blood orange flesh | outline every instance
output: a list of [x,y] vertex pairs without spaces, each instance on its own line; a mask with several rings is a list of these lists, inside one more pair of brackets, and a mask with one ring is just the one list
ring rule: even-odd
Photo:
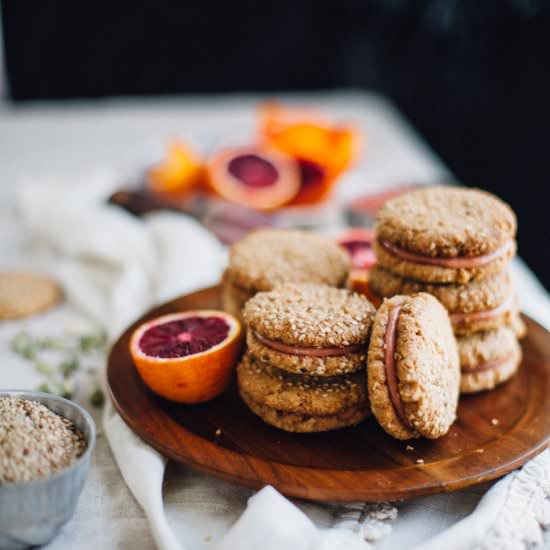
[[372,248],[372,243],[374,239],[373,232],[367,229],[358,228],[349,230],[338,238],[338,243],[349,253],[352,263],[353,269],[370,270],[376,262],[376,256]]
[[182,357],[206,351],[226,339],[231,328],[224,319],[219,317],[188,317],[181,319],[174,320],[161,324],[155,325],[144,332],[139,341],[138,346],[143,353],[149,356],[164,358],[171,358]]
[[293,199],[290,204],[295,205],[300,205],[315,204],[320,202],[328,196],[332,187],[331,183],[327,177],[327,173],[325,168],[317,163],[306,159],[298,158],[297,161],[300,173],[300,188],[298,193]]
[[278,172],[271,162],[257,155],[251,154],[247,154],[235,158],[230,161],[228,166],[228,170],[231,174],[245,185],[252,187],[268,187],[274,184],[277,180],[279,176]]
[[300,170],[301,184],[302,188],[306,188],[317,185],[322,184],[325,177],[325,169],[320,165],[306,159],[298,159],[298,162]]
[[300,187],[300,175],[298,163],[292,157],[271,149],[267,149],[259,146],[229,148],[219,151],[208,160],[206,168],[210,187],[218,194],[225,199],[253,209],[274,209],[287,203],[297,194]]
[[353,267],[360,269],[367,269],[373,266],[376,261],[376,257],[372,249],[372,243],[365,241],[350,241],[340,244],[345,248],[346,248],[350,255],[352,260]]

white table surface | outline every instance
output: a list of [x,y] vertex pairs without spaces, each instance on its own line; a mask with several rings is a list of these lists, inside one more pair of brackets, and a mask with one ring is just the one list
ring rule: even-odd
[[[214,99],[116,100],[53,105],[39,104],[18,107],[0,106],[0,268],[27,266],[45,268],[30,252],[32,248],[18,229],[14,193],[19,182],[29,179],[48,181],[62,179],[68,181],[105,170],[118,174],[132,173],[158,148],[167,136],[186,136],[203,148],[215,146],[218,136],[244,136],[253,129],[255,107],[261,98],[257,96],[235,96]],[[432,182],[452,179],[449,172],[390,105],[378,96],[362,93],[333,93],[290,97],[295,102],[303,101],[339,118],[352,121],[365,131],[367,136],[367,153],[358,169],[338,192],[339,201],[366,191],[406,182]],[[144,515],[124,484],[112,457],[105,438],[100,435],[94,457],[92,469],[75,516],[50,547],[57,549],[78,548],[152,548],[153,544]],[[166,476],[165,501],[170,522],[189,548],[211,548],[215,540],[239,515],[251,494],[249,490],[194,473],[176,465],[170,465]],[[385,549],[412,546],[441,531],[472,511],[487,486],[480,486],[467,491],[417,499],[399,506],[399,515],[391,535],[378,542],[375,547]],[[66,304],[31,320],[0,324],[0,387],[35,388],[38,379],[34,368],[9,352],[9,339],[23,327],[39,333],[59,334],[66,326],[82,321],[79,313]],[[514,265],[523,310],[550,327],[549,297],[529,270],[518,260]],[[321,505],[300,504],[320,526],[329,526],[331,519]],[[86,392],[84,387],[79,397],[83,402]],[[93,367],[103,368],[100,360]]]

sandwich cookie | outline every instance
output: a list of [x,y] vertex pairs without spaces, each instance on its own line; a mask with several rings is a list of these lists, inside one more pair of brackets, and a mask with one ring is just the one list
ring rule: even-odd
[[[513,283],[508,270],[492,273],[480,280],[475,280],[463,285],[458,284],[425,283],[403,278],[377,265],[371,272],[369,279],[369,290],[381,298],[391,297],[397,294],[412,294],[420,292],[426,292],[436,297],[448,311],[455,334],[461,335],[498,328],[504,324],[513,325],[518,317],[518,309],[516,296]],[[518,323],[519,337],[523,330]]]
[[515,253],[516,218],[510,207],[495,196],[481,190],[447,186],[434,186],[409,192],[387,202],[379,212],[375,228],[376,236],[374,247],[379,265],[403,277],[424,282],[453,283],[463,284],[475,279],[481,279],[492,273],[502,270]]
[[280,369],[295,373],[322,376],[340,375],[363,369],[366,358],[368,341],[375,312],[374,306],[363,296],[344,289],[312,284],[285,284],[269,292],[260,292],[247,302],[244,311],[244,320],[248,327],[247,336],[248,349],[258,359]]
[[357,424],[370,414],[363,372],[333,377],[317,377],[292,374],[259,361],[247,351],[237,368],[237,375],[240,395],[247,406],[267,423],[278,428],[292,432],[316,432],[337,429]]
[[225,310],[240,317],[245,302],[258,292],[272,290],[276,285],[289,282],[294,283],[308,282],[340,287],[345,285],[351,266],[349,255],[336,243],[322,236],[313,233],[295,230],[262,229],[252,232],[231,247],[229,257],[229,263],[222,280],[222,303]]
[[496,386],[508,380],[516,373],[522,358],[522,351],[515,334],[511,328],[504,326],[497,329],[457,338],[461,369],[461,393],[472,393],[492,389]]
[[383,302],[375,317],[368,353],[368,395],[373,413],[384,430],[395,438],[403,440],[418,437],[436,439],[446,434],[455,419],[459,393],[460,375],[458,351],[447,312],[437,299],[425,292],[409,296],[398,295]]

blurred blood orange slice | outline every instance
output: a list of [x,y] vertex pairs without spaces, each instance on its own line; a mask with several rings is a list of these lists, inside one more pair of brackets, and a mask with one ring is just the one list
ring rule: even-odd
[[297,194],[300,187],[300,171],[297,162],[288,155],[274,150],[255,147],[241,147],[222,150],[209,159],[207,166],[208,181],[213,190],[226,199],[256,209],[274,209],[287,203]]
[[172,141],[168,147],[165,156],[162,161],[152,167],[147,173],[147,182],[151,190],[160,193],[181,193],[189,190],[203,183],[204,177],[203,163],[199,156],[187,145],[180,141]]
[[352,263],[352,267],[356,269],[369,271],[376,263],[376,256],[373,250],[372,245],[374,238],[374,231],[363,228],[351,228],[340,235],[337,239],[338,244],[342,247],[349,253]]
[[240,337],[241,325],[236,318],[226,313],[213,310],[198,310],[166,315],[145,323],[136,329],[131,338],[130,351],[139,374],[147,386],[156,393],[170,400],[185,403],[196,403],[209,400],[219,395],[227,388],[240,353],[241,341]]
[[347,283],[348,288],[354,291],[365,295],[369,301],[377,307],[381,305],[382,299],[370,290],[368,280],[370,271],[377,261],[376,256],[372,248],[372,244],[374,239],[374,231],[364,228],[351,228],[339,235],[337,239],[338,244],[346,250],[350,256],[352,267]]
[[324,119],[316,113],[300,108],[286,107],[277,103],[270,102],[261,106],[259,132],[263,143],[295,158],[299,163],[301,174],[301,188],[290,204],[297,205],[318,204],[328,198],[332,192],[336,181],[353,163],[358,155],[361,138],[357,129],[347,124],[332,123]]

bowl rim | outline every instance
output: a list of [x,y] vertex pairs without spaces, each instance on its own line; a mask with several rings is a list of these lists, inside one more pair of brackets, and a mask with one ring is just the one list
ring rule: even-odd
[[49,406],[40,399],[43,398],[60,402],[74,409],[82,415],[89,430],[89,436],[86,440],[87,445],[83,454],[75,461],[70,465],[47,476],[28,481],[18,482],[11,482],[0,484],[0,492],[7,490],[15,490],[24,487],[36,487],[63,478],[81,467],[83,462],[90,457],[95,447],[96,439],[96,425],[90,413],[77,403],[57,395],[44,392],[20,389],[0,389],[0,398],[5,397],[17,397],[21,399],[40,401],[45,407]]

